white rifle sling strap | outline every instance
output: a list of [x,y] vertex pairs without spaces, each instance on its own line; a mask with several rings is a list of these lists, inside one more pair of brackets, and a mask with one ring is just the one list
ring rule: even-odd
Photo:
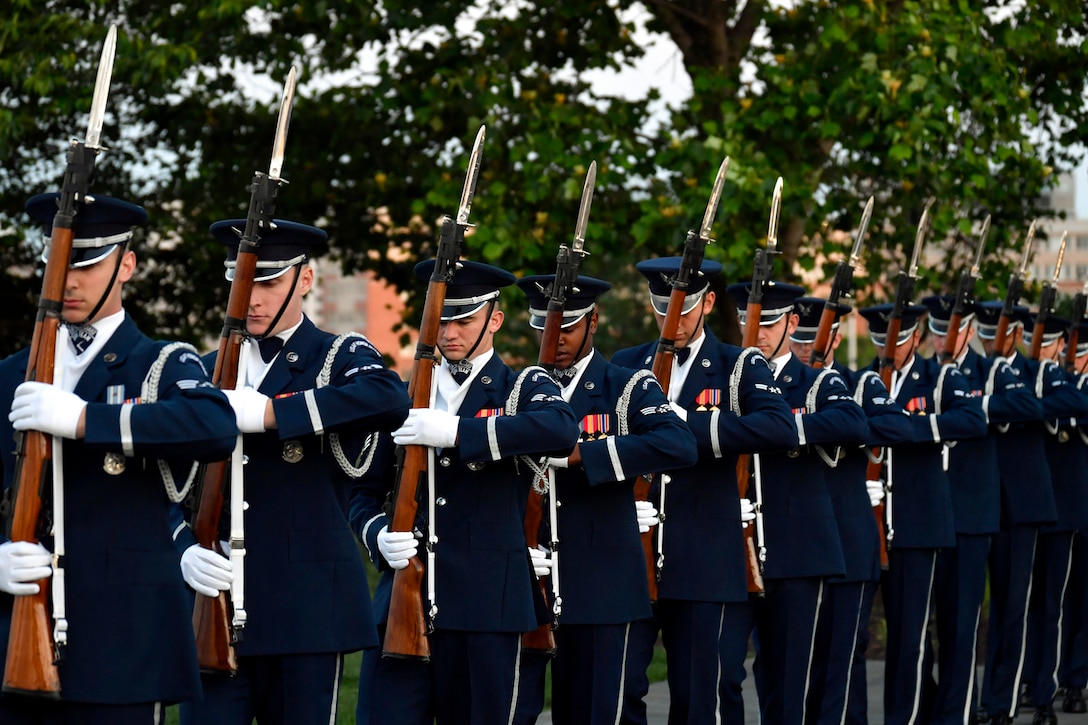
[[[65,518],[63,472],[63,439],[59,436],[52,436],[52,488],[53,544],[52,565],[53,571],[51,584],[52,600],[52,614],[54,622],[54,630],[53,635],[55,648],[58,654],[61,648],[67,644],[67,636],[68,624],[66,614],[64,559],[65,553]],[[55,375],[53,385],[63,386],[63,366],[54,365]],[[64,329],[58,328],[58,341],[55,349],[60,350],[64,341],[59,338]]]
[[[532,474],[532,491],[540,495],[547,496],[550,534],[549,545],[552,565],[550,571],[553,599],[552,610],[553,616],[557,621],[562,611],[562,598],[560,592],[558,537],[557,493],[556,488],[555,469],[547,464],[546,457],[538,461],[526,455],[522,455],[517,458],[528,467]],[[504,415],[515,415],[518,411],[521,392],[525,380],[530,376],[545,375],[551,380],[555,380],[541,366],[529,366],[522,370],[517,378],[504,407]]]
[[246,553],[244,531],[244,512],[246,505],[244,498],[244,470],[245,458],[243,444],[243,436],[239,433],[231,458],[230,494],[229,503],[230,517],[228,554],[231,561],[233,576],[230,589],[233,612],[232,626],[236,631],[245,627],[247,616],[245,609],[245,595],[244,558]]
[[[372,434],[368,436],[358,457],[353,464],[343,450],[338,434],[334,432],[328,435],[331,449],[334,457],[343,472],[351,478],[361,478],[371,467],[377,448],[378,436]],[[335,358],[344,342],[354,337],[357,341],[352,344],[363,344],[377,352],[373,345],[364,335],[354,332],[349,332],[340,335],[334,341],[327,354],[317,379],[315,387],[319,389],[328,385],[331,380],[332,369]],[[320,430],[314,432],[320,435]]]
[[[436,517],[437,511],[436,455],[434,447],[428,447],[427,454],[427,504],[426,541],[427,561],[426,566],[428,610],[426,615],[428,619],[428,632],[432,627],[438,612],[436,577],[436,546],[438,542]],[[433,409],[436,405],[438,389],[438,376],[432,374],[429,407]]]
[[427,576],[428,620],[433,625],[438,612],[436,585],[436,545],[438,541],[436,529],[436,496],[435,451],[434,447],[428,447],[427,454],[428,458],[427,469],[428,490],[427,501],[428,505],[427,560],[426,570]]
[[58,436],[52,436],[52,485],[53,507],[53,549],[52,562],[53,572],[51,585],[52,593],[52,614],[54,621],[54,642],[57,653],[67,642],[68,623],[66,616],[64,557],[65,551],[63,464],[63,439]]

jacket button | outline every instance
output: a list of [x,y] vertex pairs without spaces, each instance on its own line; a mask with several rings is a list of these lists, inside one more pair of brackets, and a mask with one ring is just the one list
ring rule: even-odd
[[444,467],[449,467],[451,463],[450,458],[446,456],[442,456],[439,460],[439,464]]

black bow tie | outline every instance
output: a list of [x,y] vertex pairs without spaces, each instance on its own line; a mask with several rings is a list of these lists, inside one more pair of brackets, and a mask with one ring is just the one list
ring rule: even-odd
[[691,353],[691,349],[687,347],[683,347],[675,350],[675,356],[678,366],[683,366],[687,360]]
[[466,359],[453,362],[448,362],[447,366],[451,375],[455,381],[459,385],[463,384],[467,379],[471,373],[473,367],[471,361]]
[[68,325],[67,327],[69,338],[75,349],[77,356],[81,355],[92,343],[96,335],[97,331],[93,325],[86,324],[80,325]]
[[572,367],[565,369],[553,369],[552,374],[556,381],[563,387],[568,386],[573,380],[577,374],[578,370],[576,367]]
[[257,340],[258,347],[263,361],[267,364],[271,362],[283,347],[284,343],[283,339],[275,336],[270,338],[261,338]]

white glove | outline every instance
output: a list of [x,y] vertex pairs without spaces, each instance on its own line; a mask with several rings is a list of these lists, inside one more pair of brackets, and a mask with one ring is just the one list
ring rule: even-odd
[[194,544],[184,551],[181,557],[181,568],[184,580],[194,591],[208,597],[217,597],[219,592],[229,589],[233,579],[232,563],[229,559],[210,549]]
[[51,554],[42,544],[23,541],[8,541],[0,545],[0,590],[15,595],[33,595],[39,593],[40,588],[37,582],[52,575]]
[[267,431],[265,423],[265,415],[269,397],[261,393],[254,388],[248,386],[236,389],[224,389],[223,391],[235,412],[237,425],[241,433],[258,433]]
[[416,536],[413,532],[401,532],[389,531],[387,526],[383,526],[377,536],[377,543],[380,552],[392,569],[402,569],[408,566],[411,559],[417,555],[418,543]]
[[688,411],[677,403],[670,401],[670,406],[675,414],[679,417],[686,422],[688,418]]
[[553,457],[548,457],[547,462],[548,466],[559,469],[564,469],[569,467],[568,457],[563,457],[559,458]]
[[755,507],[752,501],[746,498],[740,498],[740,518],[743,528],[747,528],[748,524],[755,519]]
[[534,573],[537,578],[547,576],[551,573],[553,562],[548,552],[539,548],[528,548],[530,558]]
[[648,501],[643,501],[635,500],[636,518],[640,533],[646,533],[650,531],[650,528],[658,524],[659,522],[657,509]]
[[399,428],[393,432],[393,440],[398,445],[419,445],[440,448],[447,448],[456,446],[459,417],[446,411],[428,408],[414,408],[409,411],[408,416]]
[[877,506],[883,499],[885,495],[884,482],[879,480],[866,480],[866,487],[870,499],[871,506]]
[[70,439],[76,439],[79,422],[87,403],[76,395],[49,384],[31,381],[20,383],[15,391],[9,418],[16,430],[34,430]]

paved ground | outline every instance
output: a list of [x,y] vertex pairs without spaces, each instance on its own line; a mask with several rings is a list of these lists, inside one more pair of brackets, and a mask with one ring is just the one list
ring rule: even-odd
[[[883,661],[870,661],[867,670],[867,676],[869,691],[869,722],[875,725],[883,722],[883,691],[884,665]],[[667,720],[669,696],[666,682],[652,684],[647,700],[647,708],[649,725],[666,725]],[[754,687],[751,677],[751,658],[748,663],[749,674],[745,682],[744,694],[745,702],[745,725],[758,725],[759,719]],[[1056,704],[1059,725],[1085,725],[1088,721],[1088,716],[1081,714],[1068,714],[1060,712],[1060,702]],[[1031,723],[1033,712],[1022,710],[1015,723],[1025,725]],[[538,720],[538,725],[552,725],[550,712],[545,712]]]

